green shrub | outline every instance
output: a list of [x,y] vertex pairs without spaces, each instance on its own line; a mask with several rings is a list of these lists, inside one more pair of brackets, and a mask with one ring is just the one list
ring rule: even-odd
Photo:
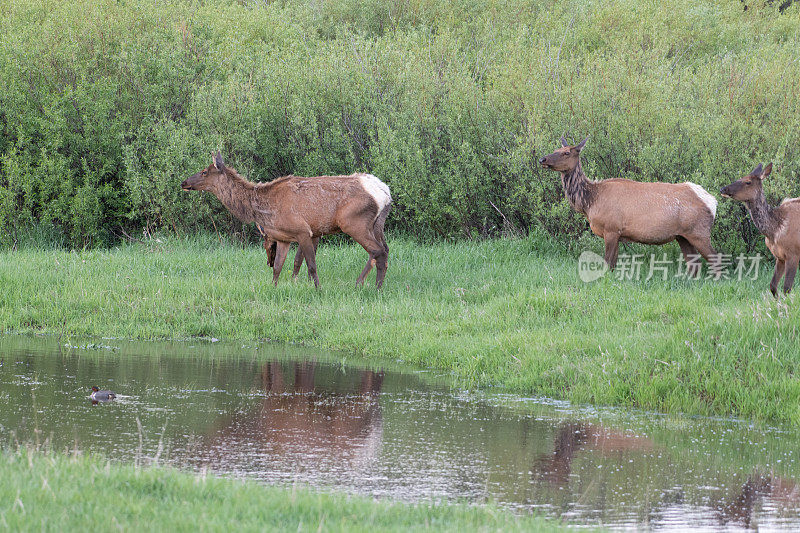
[[[10,245],[24,228],[42,224],[77,247],[111,243],[124,232],[215,230],[250,234],[209,195],[181,194],[179,181],[207,164],[212,151],[220,149],[234,167],[258,181],[290,173],[310,175],[370,171],[391,185],[395,206],[387,226],[422,239],[480,237],[540,228],[569,245],[588,231],[588,224],[565,203],[557,174],[539,168],[535,160],[556,147],[558,137],[590,138],[584,157],[587,174],[594,179],[625,177],[641,180],[695,181],[713,193],[760,162],[773,161],[777,169],[766,188],[773,200],[800,194],[797,179],[800,172],[800,61],[800,7],[730,1],[661,3],[526,0],[506,3],[481,0],[327,1],[286,0],[277,2],[88,0],[26,2],[10,0],[0,4],[0,239]],[[725,251],[763,250],[763,244],[738,204],[721,200],[713,240]]]

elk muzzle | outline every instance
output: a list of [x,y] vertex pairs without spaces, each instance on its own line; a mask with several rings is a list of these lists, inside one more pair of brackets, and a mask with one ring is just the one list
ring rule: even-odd
[[720,192],[721,195],[726,198],[732,198],[731,192],[730,190],[730,186],[726,186],[721,189]]

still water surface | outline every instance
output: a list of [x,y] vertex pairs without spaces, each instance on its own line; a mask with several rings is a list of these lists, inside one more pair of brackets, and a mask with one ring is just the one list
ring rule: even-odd
[[[535,511],[576,524],[604,525],[616,528],[800,529],[800,435],[790,428],[756,427],[742,421],[660,415],[651,413],[576,407],[560,402],[455,390],[429,374],[344,366],[331,355],[312,350],[268,345],[246,346],[217,343],[137,343],[103,340],[65,343],[55,339],[0,337],[0,438],[4,442],[46,442],[54,450],[97,452],[117,460],[149,464],[153,462],[252,479],[271,484],[307,483],[313,486],[410,501],[440,500],[493,501],[520,513]],[[119,393],[117,401],[92,405],[88,395],[93,384]]]

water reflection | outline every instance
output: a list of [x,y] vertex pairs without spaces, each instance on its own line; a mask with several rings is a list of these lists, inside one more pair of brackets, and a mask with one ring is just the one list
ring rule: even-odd
[[[340,468],[351,469],[361,466],[377,456],[380,447],[382,432],[381,406],[378,400],[385,373],[379,371],[361,370],[357,389],[353,391],[331,391],[315,383],[316,362],[294,362],[288,371],[278,362],[265,363],[261,372],[261,381],[264,393],[258,402],[241,411],[219,417],[215,422],[202,454],[202,461],[221,471],[236,471],[249,469],[253,461],[268,461],[272,458],[305,469],[316,466],[323,462],[335,464]],[[249,465],[240,464],[244,459]]]
[[555,487],[564,487],[569,482],[573,461],[577,453],[582,449],[598,451],[602,454],[624,454],[630,452],[637,452],[652,451],[654,446],[652,441],[648,438],[626,433],[590,423],[571,422],[562,423],[556,433],[552,453],[540,456],[536,463],[535,472],[538,477],[545,480]]
[[[0,441],[48,441],[55,450],[98,452],[117,460],[142,463],[166,462],[179,467],[250,478],[273,484],[301,482],[321,487],[410,501],[452,499],[482,502],[489,500],[520,513],[539,512],[573,523],[625,528],[800,529],[800,497],[798,493],[800,436],[791,428],[759,428],[743,422],[580,408],[507,396],[468,394],[414,374],[320,363],[308,349],[266,346],[248,347],[216,344],[98,342],[66,347],[52,339],[0,338]],[[93,408],[87,400],[87,388],[94,385],[120,393],[116,401]]]
[[732,522],[737,523],[749,529],[753,524],[753,518],[754,510],[758,504],[763,503],[764,499],[771,499],[773,506],[784,512],[788,509],[797,508],[800,501],[800,491],[796,482],[776,476],[767,475],[760,473],[752,473],[741,487],[739,492],[729,503],[718,505],[717,516],[720,524],[725,525]]

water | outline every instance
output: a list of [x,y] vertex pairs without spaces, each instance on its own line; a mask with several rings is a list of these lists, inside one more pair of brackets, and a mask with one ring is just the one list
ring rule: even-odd
[[[478,503],[491,500],[520,514],[535,511],[579,525],[602,525],[617,528],[800,529],[800,436],[791,428],[755,427],[743,421],[672,416],[638,412],[574,407],[562,402],[452,390],[445,381],[424,373],[407,373],[343,366],[328,354],[296,348],[205,343],[136,343],[102,340],[66,343],[55,339],[0,337],[0,441],[45,443],[54,450],[97,452],[116,460],[148,464],[157,463],[280,484],[303,483],[318,487],[410,501],[458,500]],[[88,395],[93,384],[116,391],[121,396],[113,402],[93,404]]]

